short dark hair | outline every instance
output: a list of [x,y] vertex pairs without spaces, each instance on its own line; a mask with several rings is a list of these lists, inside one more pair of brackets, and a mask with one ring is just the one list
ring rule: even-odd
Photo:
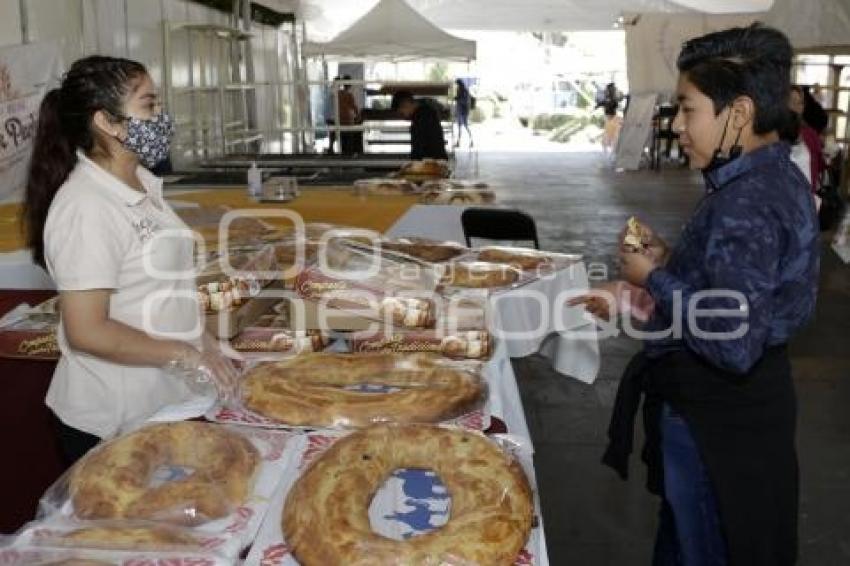
[[703,93],[713,100],[715,114],[719,113],[739,96],[748,96],[753,100],[755,107],[753,130],[757,135],[785,129],[792,116],[787,102],[790,91],[790,75],[793,51],[789,41],[781,31],[756,23],[747,27],[738,27],[711,33],[685,42],[678,57],[677,66],[680,72]]
[[391,105],[391,109],[394,111],[398,111],[402,103],[408,101],[412,102],[415,100],[412,92],[403,90],[402,90],[395,93],[392,98]]

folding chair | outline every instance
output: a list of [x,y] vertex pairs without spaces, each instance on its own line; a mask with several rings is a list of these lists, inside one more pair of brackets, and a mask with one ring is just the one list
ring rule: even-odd
[[535,249],[539,249],[539,242],[535,222],[533,218],[525,212],[514,209],[484,208],[468,208],[460,215],[467,246],[471,246],[471,238],[479,238],[491,240],[512,241],[532,241]]

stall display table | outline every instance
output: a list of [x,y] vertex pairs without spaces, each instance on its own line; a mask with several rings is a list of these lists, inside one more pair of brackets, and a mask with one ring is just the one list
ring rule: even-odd
[[[383,232],[399,219],[418,199],[414,196],[383,196],[379,198],[355,195],[351,187],[304,189],[299,197],[287,203],[268,203],[258,202],[248,196],[244,187],[223,187],[207,190],[188,191],[182,190],[166,191],[166,198],[183,203],[193,203],[203,206],[228,206],[234,209],[286,210],[299,214],[305,223],[316,222],[337,224]],[[275,224],[275,218],[263,218],[270,223]],[[292,226],[287,221],[285,226]]]
[[[39,499],[44,492],[65,469],[55,439],[52,414],[44,402],[56,363],[51,361],[0,359],[0,396],[5,406],[0,415],[0,443],[3,447],[4,464],[0,469],[0,533],[12,533],[34,516]],[[23,301],[33,306],[56,294],[50,291],[16,291],[0,291],[0,317]]]
[[[239,208],[273,210],[288,210],[299,214],[305,222],[333,223],[383,232],[401,217],[417,200],[415,196],[383,196],[378,198],[355,195],[350,187],[344,187],[303,190],[299,197],[289,203],[259,203],[248,197],[244,187],[223,187],[206,190],[166,190],[165,197],[181,206],[227,206],[235,209]],[[20,204],[0,204],[0,289],[54,289],[54,283],[42,268],[34,264],[23,240],[18,221],[20,214]],[[273,217],[263,218],[270,223],[285,226],[292,226],[288,220],[275,221]]]
[[585,265],[580,261],[565,268],[535,280],[516,289],[497,292],[490,297],[490,333],[502,337],[509,357],[517,358],[539,353],[550,360],[554,369],[560,374],[570,376],[586,383],[593,383],[601,365],[595,324],[582,306],[568,307],[567,300],[588,290],[588,280]]
[[461,215],[468,206],[464,205],[428,205],[416,204],[408,210],[393,224],[386,230],[385,235],[390,238],[413,237],[420,237],[442,241],[450,241],[466,245],[465,238],[461,222]]

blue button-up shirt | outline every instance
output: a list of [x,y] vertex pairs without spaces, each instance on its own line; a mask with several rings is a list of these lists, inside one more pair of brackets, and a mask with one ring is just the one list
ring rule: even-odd
[[785,343],[812,315],[816,299],[819,264],[819,227],[810,188],[800,171],[790,160],[788,144],[779,142],[764,146],[706,174],[707,192],[684,229],[665,266],[652,271],[647,281],[647,289],[656,301],[655,312],[643,330],[656,332],[672,328],[673,334],[644,339],[647,356],[657,356],[671,350],[688,348],[714,365],[738,373],[745,373],[758,361],[767,347]]

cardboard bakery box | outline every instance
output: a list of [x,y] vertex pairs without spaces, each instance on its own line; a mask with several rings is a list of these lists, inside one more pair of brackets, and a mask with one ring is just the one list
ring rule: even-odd
[[60,356],[57,340],[57,333],[59,322],[58,297],[53,297],[34,307],[24,304],[20,305],[5,315],[0,325],[0,358],[54,361],[58,360]]

